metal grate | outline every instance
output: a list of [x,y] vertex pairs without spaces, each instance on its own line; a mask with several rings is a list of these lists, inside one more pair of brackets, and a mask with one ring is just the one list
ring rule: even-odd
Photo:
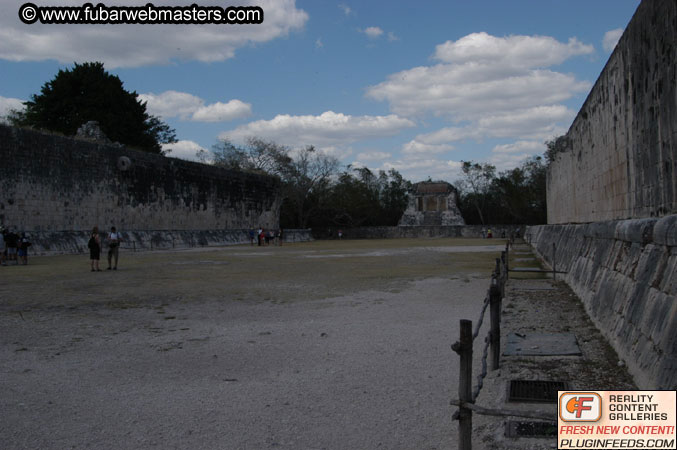
[[505,433],[506,437],[518,438],[519,437],[546,438],[556,437],[557,431],[557,424],[554,422],[543,422],[521,421],[507,421],[505,424]]
[[558,381],[528,380],[511,380],[509,385],[508,402],[531,402],[556,403],[558,391],[569,390],[568,382]]

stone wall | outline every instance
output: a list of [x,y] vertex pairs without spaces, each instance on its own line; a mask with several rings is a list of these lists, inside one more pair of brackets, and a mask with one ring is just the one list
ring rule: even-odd
[[[230,229],[228,230],[179,230],[121,231],[122,238],[121,251],[140,251],[165,250],[205,247],[214,247],[249,243],[249,229]],[[32,244],[29,251],[29,255],[47,255],[89,253],[87,245],[90,235],[89,231],[34,232],[29,233],[29,237]],[[313,240],[310,229],[285,229],[284,234],[284,243],[306,242]],[[107,248],[104,243],[104,257]],[[105,238],[105,233],[102,232],[101,237]]]
[[658,217],[677,213],[677,63],[677,2],[673,0],[643,0],[568,132],[569,148],[558,155],[549,169],[547,187],[548,223],[576,223],[635,218]]
[[76,232],[91,230],[96,224],[103,231],[114,225],[122,232],[158,230],[192,231],[201,230],[236,230],[262,227],[276,229],[279,225],[280,194],[278,181],[270,177],[222,169],[202,164],[164,157],[115,145],[108,145],[0,125],[0,224],[33,234],[71,231]]
[[[517,225],[502,225],[492,226],[470,225],[459,225],[455,226],[392,226],[370,227],[359,227],[342,229],[344,238],[347,239],[382,239],[405,238],[483,238],[483,231],[491,230],[494,238],[509,237],[511,232],[517,232],[520,227]],[[313,231],[313,237],[317,239],[332,239],[337,237],[337,229],[317,229]],[[524,230],[524,226],[520,229]]]
[[553,225],[528,227],[525,235],[541,258],[552,265],[554,244],[557,270],[565,271],[564,279],[582,300],[589,315],[627,365],[640,389],[677,389],[677,214],[661,218],[603,222],[583,225]]

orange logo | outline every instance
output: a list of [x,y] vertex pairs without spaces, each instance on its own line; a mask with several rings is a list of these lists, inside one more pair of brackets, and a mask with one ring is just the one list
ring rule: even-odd
[[587,403],[592,403],[595,398],[593,397],[573,397],[566,403],[566,410],[570,413],[576,413],[576,418],[581,418],[582,411],[588,411],[592,409],[592,405],[584,405]]
[[597,421],[601,418],[602,410],[602,399],[597,393],[591,392],[565,392],[559,396],[559,413],[561,421],[571,421],[592,422]]

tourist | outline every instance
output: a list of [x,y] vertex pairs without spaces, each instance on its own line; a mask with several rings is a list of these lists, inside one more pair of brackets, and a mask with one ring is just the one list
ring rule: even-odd
[[250,243],[252,246],[254,245],[255,231],[254,229],[250,229],[249,231],[249,235]]
[[0,225],[0,265],[5,266],[6,249],[5,240],[5,232],[4,228]]
[[489,238],[489,239],[493,237],[492,231],[493,230],[489,229],[487,231],[487,238]]
[[[109,245],[108,258],[108,266],[107,270],[117,270],[118,260],[119,246],[122,239],[120,233],[117,232],[115,227],[113,225],[110,232],[107,237],[108,247]],[[113,267],[111,263],[114,258],[115,265]]]
[[263,230],[260,226],[257,232],[257,236],[258,246],[261,246],[262,244],[262,238]]
[[88,247],[90,251],[90,263],[92,272],[97,271],[101,271],[99,266],[101,246],[100,238],[99,234],[98,227],[95,226],[92,231],[90,237],[88,244]]
[[21,237],[18,243],[18,253],[19,261],[17,261],[17,264],[21,263],[23,265],[28,265],[28,248],[33,244],[29,240],[24,232],[22,232]]
[[277,233],[277,237],[278,245],[281,246],[282,246],[283,240],[283,230],[280,228]]
[[6,249],[7,255],[7,261],[13,261],[18,265],[17,256],[17,248],[19,237],[12,229],[10,229],[5,236],[5,243],[7,250]]
[[342,230],[338,230],[338,239],[341,240],[343,236],[343,232]]

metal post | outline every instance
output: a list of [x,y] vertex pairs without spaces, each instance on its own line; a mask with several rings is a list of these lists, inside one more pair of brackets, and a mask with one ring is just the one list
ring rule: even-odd
[[490,288],[490,347],[491,369],[495,370],[499,368],[500,350],[500,315],[502,299],[501,288],[500,286],[492,284]]
[[[472,403],[472,320],[460,320],[460,341],[454,344],[451,348],[460,355],[459,382],[458,392],[460,404]],[[459,450],[471,450],[472,446],[471,442],[472,432],[472,411],[460,405],[459,412]]]

